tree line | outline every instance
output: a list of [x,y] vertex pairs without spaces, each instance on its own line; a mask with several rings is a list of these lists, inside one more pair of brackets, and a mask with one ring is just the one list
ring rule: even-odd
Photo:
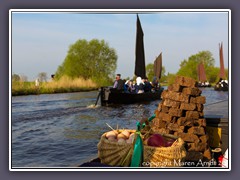
[[[103,40],[93,39],[89,41],[82,39],[78,39],[74,44],[70,45],[66,56],[61,65],[56,70],[54,78],[56,81],[60,79],[65,76],[73,79],[80,78],[87,79],[91,79],[100,86],[109,85],[113,82],[117,65],[117,59],[118,57],[115,49],[109,46],[109,44]],[[194,79],[198,80],[198,75],[197,68],[198,64],[202,62],[204,66],[207,78],[210,83],[218,82],[219,67],[215,67],[215,60],[212,55],[211,51],[200,51],[199,53],[192,55],[187,59],[182,60],[178,71],[176,74],[166,73],[166,70],[164,66],[162,68],[162,74],[160,82],[165,83],[171,84],[174,78],[178,75],[190,77]],[[152,81],[154,75],[154,71],[153,64],[149,63],[146,67],[146,74],[149,80]],[[12,81],[27,81],[27,77],[23,75],[21,76],[14,74],[12,76]],[[47,82],[47,73],[42,72],[37,75],[40,82]],[[228,70],[226,69],[226,74],[228,74]]]

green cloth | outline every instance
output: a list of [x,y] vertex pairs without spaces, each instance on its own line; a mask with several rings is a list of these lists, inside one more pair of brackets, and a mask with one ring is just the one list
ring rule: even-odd
[[[143,144],[142,139],[140,135],[141,134],[140,130],[144,128],[146,124],[145,123],[141,124],[139,123],[141,122],[137,122],[137,127],[136,134],[137,136],[135,140],[134,148],[132,157],[130,167],[140,167],[142,165],[143,157]],[[155,114],[149,118],[148,117],[148,121],[152,121],[156,116]]]

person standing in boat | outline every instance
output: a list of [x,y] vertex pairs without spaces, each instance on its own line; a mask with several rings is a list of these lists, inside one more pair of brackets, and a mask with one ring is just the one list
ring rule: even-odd
[[123,90],[124,88],[124,82],[121,78],[121,74],[117,74],[116,76],[116,80],[114,82],[113,89],[119,90]]

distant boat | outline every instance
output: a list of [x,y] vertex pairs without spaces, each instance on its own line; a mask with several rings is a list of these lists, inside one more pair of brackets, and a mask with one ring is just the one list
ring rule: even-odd
[[219,79],[218,83],[214,86],[214,90],[219,91],[228,91],[228,81],[226,79],[225,71],[224,66],[223,51],[223,44],[221,44],[223,43],[219,44],[219,52],[220,66]]
[[207,80],[206,73],[204,68],[204,64],[201,62],[198,66],[198,87],[211,87],[211,85]]
[[[125,93],[122,89],[121,91],[114,89],[111,87],[101,87],[100,93],[101,99],[101,104],[102,106],[106,106],[110,104],[130,104],[142,102],[151,101],[160,99],[163,88],[161,88],[153,92],[146,92],[138,94],[136,93]],[[144,47],[143,37],[144,35],[138,15],[137,16],[137,24],[136,39],[135,60],[135,70],[134,72],[137,77],[146,78],[145,60]],[[158,70],[158,76],[160,75],[161,77],[161,67],[156,67]],[[158,64],[160,63],[159,61]]]

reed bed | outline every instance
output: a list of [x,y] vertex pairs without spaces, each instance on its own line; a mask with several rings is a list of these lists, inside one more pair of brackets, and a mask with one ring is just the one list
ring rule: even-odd
[[53,80],[49,82],[41,82],[39,86],[37,87],[36,87],[34,82],[12,82],[12,94],[13,96],[18,95],[22,95],[41,94],[47,94],[58,93],[77,92],[94,90],[98,89],[98,85],[91,80],[89,79],[86,80],[82,78],[72,79],[68,77],[63,77],[59,80]]

